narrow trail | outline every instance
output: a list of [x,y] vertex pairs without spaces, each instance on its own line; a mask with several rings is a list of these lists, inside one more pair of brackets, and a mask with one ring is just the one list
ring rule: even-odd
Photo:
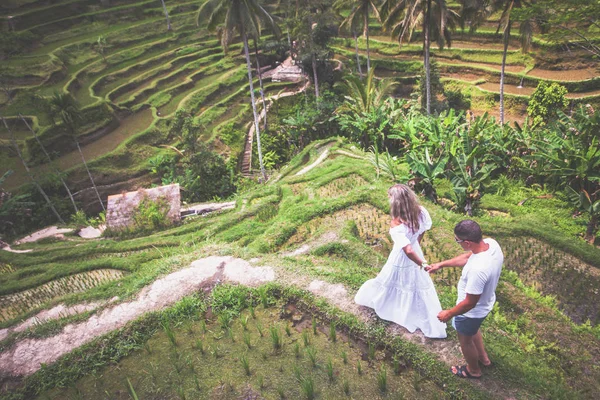
[[[245,175],[249,175],[251,171],[252,154],[252,150],[255,128],[254,122],[252,122],[246,138],[246,140],[242,162],[241,172]],[[263,119],[275,100],[286,97],[295,95],[304,92],[310,84],[310,82],[305,76],[305,82],[303,86],[294,90],[289,91],[270,96],[266,99],[267,101],[266,107],[262,109],[258,117],[260,123]],[[285,66],[286,62],[289,63],[289,57],[281,66]],[[263,79],[270,76],[268,75],[263,75]],[[260,99],[257,99],[257,103],[259,103]]]

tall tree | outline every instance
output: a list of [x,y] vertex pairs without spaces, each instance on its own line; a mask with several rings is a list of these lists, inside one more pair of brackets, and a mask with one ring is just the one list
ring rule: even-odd
[[21,152],[17,142],[12,131],[9,127],[4,117],[1,117],[3,123],[6,129],[10,135],[11,141],[14,147],[18,157],[21,161],[25,169],[27,174],[34,185],[38,190],[43,197],[55,216],[56,216],[60,223],[64,223],[64,221],[56,209],[46,193],[41,186],[34,177]]
[[167,23],[167,30],[170,31],[171,29],[171,24],[167,8],[164,0],[161,0],[162,8],[163,6],[163,11],[165,15]]
[[263,180],[265,183],[267,178],[264,166],[260,141],[260,131],[253,86],[252,71],[248,47],[248,34],[255,32],[257,36],[260,36],[261,28],[261,22],[267,24],[277,36],[280,31],[272,16],[259,4],[257,0],[209,0],[200,6],[197,15],[196,21],[199,26],[200,21],[206,21],[208,30],[215,30],[219,24],[223,24],[221,36],[221,44],[226,51],[236,32],[240,34],[243,42],[250,90],[251,102],[253,113],[260,167]]
[[78,150],[93,187],[101,206],[104,212],[106,209],[99,193],[80,146],[76,131],[77,121],[81,120],[81,112],[77,103],[73,97],[69,94],[55,91],[49,102],[50,108],[54,114],[59,117],[67,133],[74,141]]
[[52,160],[45,147],[35,132],[28,123],[26,119],[20,114],[19,115],[20,118],[34,137],[45,155],[51,167],[56,175],[60,180],[67,193],[74,208],[75,213],[77,213],[78,209],[73,197],[72,193],[69,188],[62,176],[61,172],[57,169]]
[[448,8],[445,0],[385,0],[381,7],[380,13],[384,23],[384,28],[390,32],[392,37],[396,37],[401,45],[405,40],[410,41],[416,28],[421,24],[422,30],[423,49],[426,83],[426,113],[431,114],[431,82],[430,59],[430,46],[431,40],[436,41],[440,49],[446,45],[451,46],[451,31],[456,27],[459,17],[456,12]]
[[463,0],[463,10],[462,14],[463,18],[470,21],[470,30],[475,32],[479,25],[495,12],[501,10],[502,12],[496,33],[502,32],[503,44],[503,51],[500,78],[500,97],[499,101],[500,123],[504,124],[505,119],[504,96],[505,71],[507,55],[511,37],[511,30],[514,23],[518,20],[519,24],[519,35],[521,50],[525,53],[530,49],[535,26],[539,27],[544,25],[540,16],[535,16],[529,13],[521,13],[520,17],[515,18],[513,14],[515,9],[521,9],[532,7],[536,1],[510,0]]
[[366,39],[367,61],[367,75],[370,71],[370,58],[369,35],[369,13],[372,12],[375,17],[381,22],[381,18],[377,7],[373,0],[337,0],[334,4],[334,8],[337,10],[343,10],[351,8],[350,14],[344,19],[340,25],[340,29],[348,28],[353,33],[362,29],[364,35]]

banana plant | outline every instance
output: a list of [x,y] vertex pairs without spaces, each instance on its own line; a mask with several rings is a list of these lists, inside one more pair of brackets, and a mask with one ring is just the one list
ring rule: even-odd
[[597,229],[600,218],[600,189],[595,192],[590,194],[585,190],[578,191],[567,185],[567,196],[572,204],[576,206],[580,211],[589,214],[590,219],[587,225],[585,236],[585,240],[592,244],[595,242],[595,233]]
[[416,175],[417,187],[421,187],[427,197],[433,202],[437,204],[438,200],[437,193],[434,184],[435,179],[443,176],[449,159],[448,156],[442,155],[434,159],[431,158],[428,147],[425,147],[423,152],[415,150],[406,155],[406,159],[412,172]]
[[457,155],[453,157],[451,162],[453,169],[449,172],[449,176],[452,183],[457,204],[464,205],[464,209],[468,216],[472,216],[475,206],[483,194],[485,185],[489,180],[492,173],[497,168],[496,164],[491,162],[483,163],[474,155],[474,149],[468,156],[464,151],[459,151]]

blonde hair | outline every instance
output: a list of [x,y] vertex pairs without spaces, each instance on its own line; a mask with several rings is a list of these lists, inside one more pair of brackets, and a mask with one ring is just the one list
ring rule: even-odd
[[390,213],[393,218],[398,218],[410,229],[414,232],[417,231],[420,227],[419,219],[421,211],[417,196],[409,187],[403,184],[396,184],[389,189],[388,192],[390,204]]

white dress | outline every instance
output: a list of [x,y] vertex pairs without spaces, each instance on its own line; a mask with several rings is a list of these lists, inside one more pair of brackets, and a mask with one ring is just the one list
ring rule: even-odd
[[446,324],[439,321],[436,316],[442,309],[432,280],[429,274],[408,258],[402,248],[409,244],[420,257],[424,258],[418,239],[419,235],[431,228],[432,223],[429,213],[421,206],[420,225],[419,231],[413,232],[404,223],[389,230],[394,243],[391,253],[386,263],[377,277],[364,283],[355,296],[355,303],[373,308],[380,318],[397,323],[412,333],[417,329],[421,330],[426,337],[435,338],[446,338]]

